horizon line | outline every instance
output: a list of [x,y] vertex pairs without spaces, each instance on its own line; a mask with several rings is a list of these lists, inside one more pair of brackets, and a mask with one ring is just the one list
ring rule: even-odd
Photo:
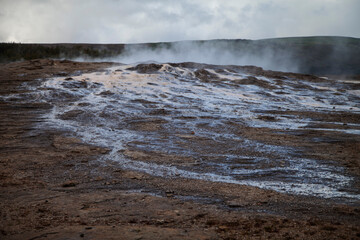
[[265,38],[257,39],[235,38],[227,38],[207,39],[187,40],[165,41],[142,42],[122,43],[102,43],[80,42],[51,42],[53,43],[47,42],[24,42],[8,41],[0,42],[1,43],[6,43],[27,44],[43,44],[47,45],[64,44],[77,44],[82,45],[80,44],[97,45],[131,45],[152,44],[169,43],[190,42],[212,41],[233,41],[237,40],[250,41],[254,41],[269,40],[280,39],[301,38],[314,38],[318,37],[339,38],[345,38],[360,39],[360,38],[348,36],[330,35],[315,35],[311,36],[295,36],[281,37]]

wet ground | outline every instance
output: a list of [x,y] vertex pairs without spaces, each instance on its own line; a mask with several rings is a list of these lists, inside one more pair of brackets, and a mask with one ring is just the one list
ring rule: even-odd
[[103,238],[118,239],[120,233],[126,239],[174,238],[179,239],[238,239],[249,238],[304,239],[359,238],[360,202],[359,175],[360,169],[360,81],[269,71],[254,67],[204,65],[195,63],[139,64],[128,65],[109,63],[76,63],[68,61],[34,60],[29,62],[1,65],[1,127],[2,143],[0,159],[3,167],[1,171],[1,233],[4,238],[15,239]]

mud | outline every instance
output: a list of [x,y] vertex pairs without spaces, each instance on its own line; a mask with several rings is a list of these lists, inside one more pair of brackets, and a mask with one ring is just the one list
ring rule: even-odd
[[71,238],[100,239],[355,239],[360,238],[360,189],[360,96],[357,82],[338,79],[326,79],[308,75],[267,71],[257,67],[219,66],[194,63],[125,65],[112,63],[81,63],[68,61],[37,60],[1,65],[0,72],[1,149],[0,153],[1,209],[0,235],[2,239],[62,239]]

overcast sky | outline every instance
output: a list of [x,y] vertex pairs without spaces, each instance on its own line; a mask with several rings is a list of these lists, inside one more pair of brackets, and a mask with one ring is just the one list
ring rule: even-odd
[[45,43],[74,42],[99,43],[130,43],[168,41],[210,39],[256,39],[295,36],[330,35],[360,37],[360,0],[0,0],[0,41],[30,42]]

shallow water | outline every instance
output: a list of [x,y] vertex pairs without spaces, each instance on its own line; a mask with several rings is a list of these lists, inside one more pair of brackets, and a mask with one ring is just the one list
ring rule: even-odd
[[[293,79],[285,79],[280,86],[274,79],[257,76],[258,83],[250,84],[240,84],[236,82],[250,76],[240,72],[236,73],[227,71],[219,73],[211,69],[206,70],[222,80],[205,82],[195,77],[194,69],[181,68],[165,64],[158,72],[151,74],[142,74],[127,69],[132,65],[124,65],[111,68],[106,71],[74,76],[69,81],[62,77],[47,80],[36,91],[36,101],[50,102],[54,107],[48,115],[44,116],[47,120],[43,127],[69,130],[86,142],[110,148],[110,152],[102,157],[102,160],[110,160],[118,162],[122,168],[144,172],[155,176],[198,179],[209,181],[248,185],[282,192],[331,198],[342,197],[360,199],[360,194],[347,192],[341,190],[350,187],[354,177],[346,175],[343,168],[300,157],[296,148],[266,144],[245,138],[233,128],[232,124],[259,129],[266,128],[281,130],[291,130],[306,129],[314,120],[304,117],[286,115],[273,115],[268,112],[289,110],[298,111],[339,111],[360,112],[360,102],[350,99],[359,99],[356,90],[337,90],[336,84],[307,82],[296,83]],[[319,131],[335,131],[360,135],[360,124],[349,124],[346,129],[336,128],[310,128]],[[135,159],[124,153],[128,148],[136,152],[152,154],[150,158],[142,157]],[[167,156],[190,158],[189,163],[176,161],[172,162]],[[158,153],[161,158],[154,160],[154,153]]]

